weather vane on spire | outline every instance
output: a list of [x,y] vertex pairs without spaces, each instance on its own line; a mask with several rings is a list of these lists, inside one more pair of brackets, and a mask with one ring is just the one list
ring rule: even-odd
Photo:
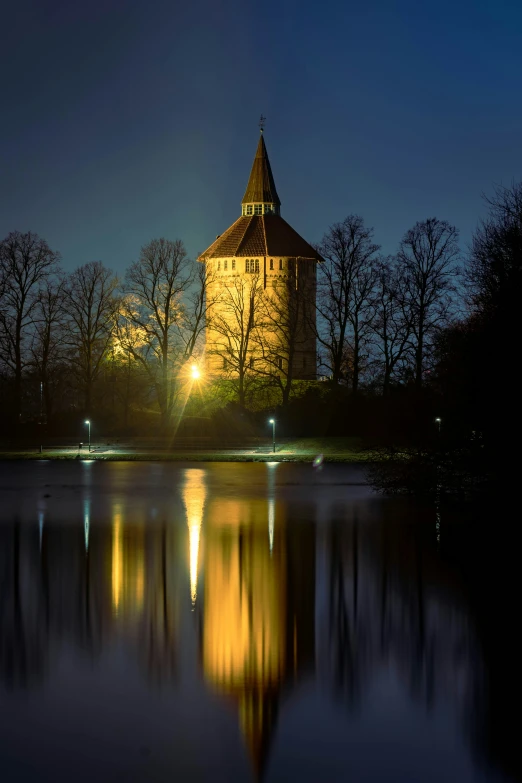
[[266,117],[261,114],[260,118],[259,123],[260,132],[263,133],[266,121]]

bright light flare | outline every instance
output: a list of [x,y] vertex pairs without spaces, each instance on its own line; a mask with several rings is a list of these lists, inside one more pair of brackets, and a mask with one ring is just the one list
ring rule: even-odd
[[197,365],[193,364],[191,368],[191,376],[193,380],[198,380],[201,378],[201,374],[200,370]]

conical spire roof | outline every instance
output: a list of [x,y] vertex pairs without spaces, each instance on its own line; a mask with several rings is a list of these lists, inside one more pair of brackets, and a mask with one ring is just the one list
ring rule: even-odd
[[263,203],[274,204],[279,207],[281,203],[277,193],[263,136],[261,133],[250,175],[249,181],[244,196],[242,200],[242,204],[253,203]]

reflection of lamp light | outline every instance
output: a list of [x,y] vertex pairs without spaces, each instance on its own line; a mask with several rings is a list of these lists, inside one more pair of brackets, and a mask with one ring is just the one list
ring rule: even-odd
[[143,608],[145,581],[144,543],[142,528],[135,526],[126,530],[124,535],[122,506],[117,502],[113,507],[112,530],[112,549],[111,572],[112,599],[113,613],[125,620],[139,615]]
[[123,582],[123,564],[122,541],[121,518],[121,509],[117,505],[114,510],[113,517],[112,546],[112,601],[114,612],[117,616],[121,599]]
[[84,529],[85,549],[87,553],[89,544],[90,517],[90,499],[86,498],[84,501]]
[[268,528],[270,552],[272,555],[273,548],[275,517],[275,469],[279,463],[276,462],[270,462],[266,463],[268,470]]
[[38,514],[39,524],[39,545],[41,551],[42,543],[43,532],[44,518],[44,511],[40,510]]
[[190,588],[192,605],[195,605],[197,594],[198,565],[200,536],[206,493],[204,469],[186,469],[185,474],[185,484],[182,492],[182,496],[185,507],[189,532],[189,558]]

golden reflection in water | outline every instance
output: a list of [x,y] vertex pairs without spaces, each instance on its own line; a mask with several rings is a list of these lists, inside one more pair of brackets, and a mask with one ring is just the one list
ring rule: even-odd
[[270,728],[273,700],[284,676],[286,653],[286,588],[285,545],[281,528],[274,532],[273,543],[266,537],[267,502],[263,500],[227,500],[211,503],[208,515],[208,532],[206,537],[203,644],[203,665],[206,678],[222,691],[237,698],[242,729],[257,766]]
[[186,469],[185,474],[185,481],[182,492],[182,497],[185,507],[189,532],[189,555],[190,587],[192,606],[196,603],[197,593],[198,567],[201,529],[206,496],[205,473],[202,469]]
[[113,614],[118,617],[134,617],[142,612],[144,600],[145,572],[144,533],[142,526],[129,528],[125,533],[122,518],[122,507],[118,503],[113,506],[112,521],[112,543],[111,576]]

